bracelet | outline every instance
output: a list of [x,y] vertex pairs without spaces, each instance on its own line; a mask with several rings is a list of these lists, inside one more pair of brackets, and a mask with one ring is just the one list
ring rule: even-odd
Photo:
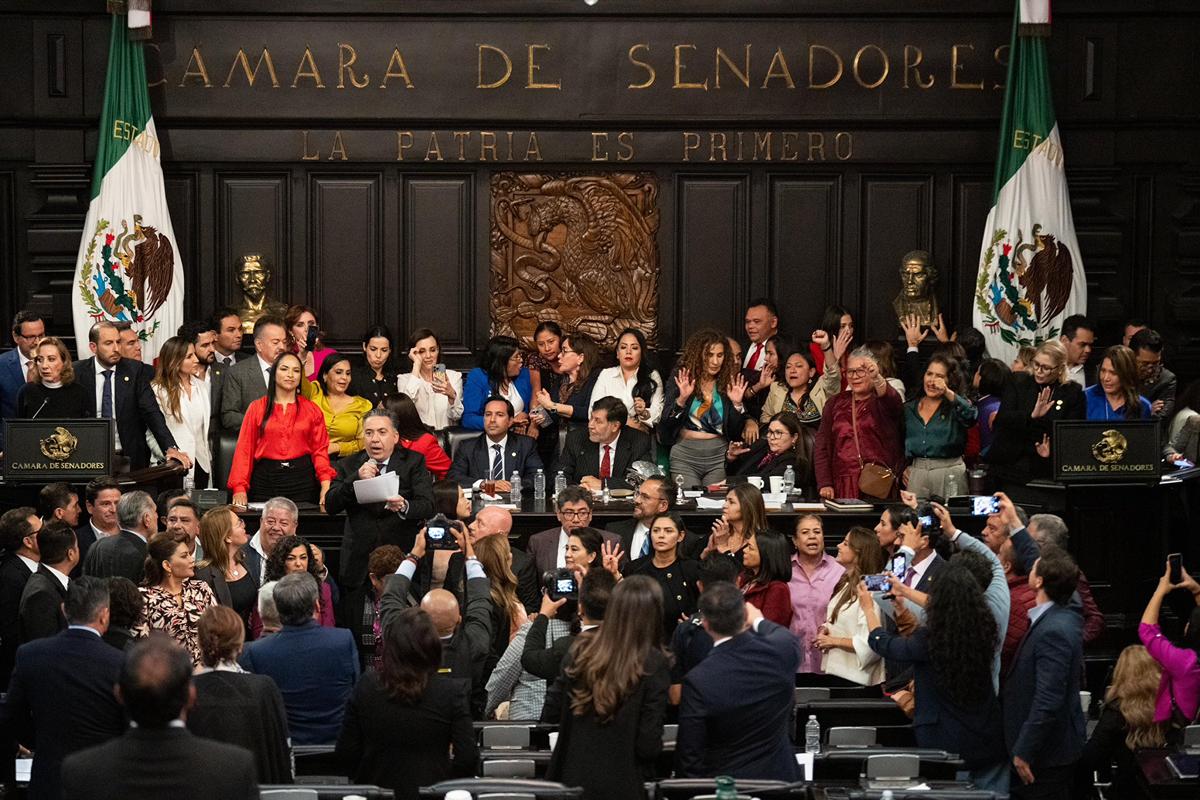
[[405,556],[405,561],[411,561],[414,565],[418,565],[420,560],[421,559],[411,552]]

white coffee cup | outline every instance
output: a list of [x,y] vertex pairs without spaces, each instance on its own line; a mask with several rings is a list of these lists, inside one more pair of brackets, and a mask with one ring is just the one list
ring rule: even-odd
[[559,734],[558,732],[552,732],[554,731],[548,733],[549,743],[551,750],[555,748],[558,740]]
[[772,494],[779,494],[783,492],[783,476],[769,476],[770,486],[770,490]]
[[761,490],[764,486],[764,479],[760,476],[748,476],[748,480],[751,484],[755,486]]
[[1079,693],[1082,709],[1085,716],[1086,717],[1089,711],[1092,695],[1090,691],[1080,691]]
[[[451,790],[444,795],[444,800],[473,800],[470,791],[458,789],[459,790]],[[344,800],[349,800],[349,798],[344,798]]]

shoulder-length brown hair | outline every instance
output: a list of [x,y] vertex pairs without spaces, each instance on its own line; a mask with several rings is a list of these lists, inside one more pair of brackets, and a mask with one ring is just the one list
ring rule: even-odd
[[479,539],[474,546],[475,553],[489,580],[491,601],[499,609],[504,610],[510,622],[519,615],[516,611],[521,605],[517,592],[518,581],[511,568],[512,553],[507,537],[503,535],[491,535]]
[[[70,352],[59,337],[49,336],[41,339],[36,346],[34,351],[35,359],[38,350],[45,346],[52,346],[56,348],[63,365],[60,378],[60,383],[65,386],[73,382],[75,378]],[[34,369],[34,381],[40,384],[42,381],[39,370]]]
[[1139,378],[1136,358],[1132,350],[1128,347],[1119,344],[1110,347],[1105,351],[1101,364],[1103,364],[1103,359],[1108,359],[1120,382],[1120,392],[1124,401],[1123,412],[1126,419],[1140,419],[1142,410],[1140,395],[1138,391],[1138,382]]
[[564,383],[560,392],[560,401],[566,402],[572,394],[585,384],[591,373],[599,369],[600,351],[594,340],[584,334],[573,332],[565,335],[562,340],[562,344],[567,345],[581,356],[581,363],[575,380],[569,383]]
[[748,482],[739,484],[728,490],[727,495],[732,494],[737,498],[742,518],[742,534],[744,539],[748,539],[751,535],[768,528],[767,515],[761,491],[753,484]]
[[443,646],[431,619],[426,611],[417,607],[409,607],[399,612],[383,630],[383,652],[379,675],[380,681],[390,697],[403,704],[415,704],[423,694],[431,678],[440,667]]
[[851,528],[847,535],[849,547],[856,555],[856,564],[848,566],[834,589],[834,595],[837,599],[831,615],[831,621],[836,622],[839,613],[857,598],[857,584],[864,575],[880,573],[884,567],[885,554],[874,531],[861,526],[856,526]]
[[662,591],[657,581],[647,576],[631,576],[616,585],[606,610],[604,622],[595,634],[577,640],[573,648],[573,662],[565,672],[572,684],[570,709],[577,716],[593,713],[602,721],[610,720],[644,676],[647,658],[652,650],[661,650]]
[[1131,750],[1142,748],[1160,748],[1165,746],[1164,726],[1154,721],[1157,695],[1162,672],[1161,667],[1144,646],[1131,644],[1122,651],[1115,666],[1112,681],[1105,695],[1105,703],[1117,701],[1127,729],[1126,744]]
[[686,368],[695,384],[692,397],[698,400],[702,380],[705,374],[704,366],[708,351],[713,344],[719,344],[723,349],[725,357],[723,365],[715,380],[715,391],[725,392],[734,375],[740,370],[740,364],[736,364],[726,335],[712,328],[705,328],[695,332],[687,339],[682,353],[677,363],[677,369]]
[[193,346],[192,342],[184,337],[176,336],[168,339],[164,342],[159,352],[155,376],[151,382],[164,393],[166,398],[166,412],[177,421],[182,421],[181,405],[182,383],[180,376],[180,366],[186,358],[189,349]]
[[[229,570],[231,566],[229,552],[225,541],[233,529],[233,520],[236,513],[232,505],[221,505],[208,510],[201,518],[199,524],[199,536],[204,556],[198,567],[212,566],[223,573]],[[239,564],[244,563],[244,554],[240,548],[232,561]]]

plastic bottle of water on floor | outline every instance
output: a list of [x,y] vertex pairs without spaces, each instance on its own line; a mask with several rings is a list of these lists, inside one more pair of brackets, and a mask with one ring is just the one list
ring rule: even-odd
[[805,752],[810,753],[818,753],[820,750],[820,726],[815,715],[810,715],[805,727]]

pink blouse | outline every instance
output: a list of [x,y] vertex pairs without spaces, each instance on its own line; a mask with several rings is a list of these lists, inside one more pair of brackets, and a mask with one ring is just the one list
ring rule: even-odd
[[1173,645],[1162,633],[1159,624],[1140,623],[1138,631],[1139,638],[1150,654],[1163,668],[1156,702],[1155,722],[1164,722],[1170,720],[1172,715],[1172,699],[1187,721],[1195,720],[1200,703],[1200,662],[1195,651]]

